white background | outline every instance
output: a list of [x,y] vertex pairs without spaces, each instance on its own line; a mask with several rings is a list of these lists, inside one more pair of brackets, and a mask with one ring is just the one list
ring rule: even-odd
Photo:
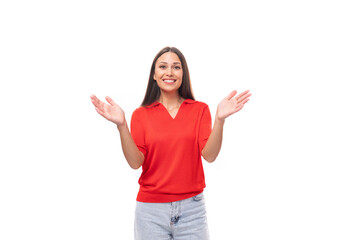
[[175,1],[82,1],[78,0],[48,1],[5,1],[0,2],[0,100],[1,108],[0,141],[0,240],[21,239],[53,240],[62,239],[133,239],[133,225],[135,202],[141,170],[132,170],[124,159],[116,126],[97,114],[90,100],[90,94],[96,94],[102,101],[107,94],[124,108],[128,121],[134,109],[140,105],[144,95],[152,60],[158,51],[165,46],[174,46],[180,49],[188,61],[195,98],[208,104],[214,117],[218,102],[234,89],[241,91],[250,89],[253,95],[242,111],[226,119],[222,151],[214,164],[204,162],[207,185],[205,192],[211,239],[275,240],[316,239],[360,239],[360,156],[359,97],[360,35],[360,10],[355,1]]

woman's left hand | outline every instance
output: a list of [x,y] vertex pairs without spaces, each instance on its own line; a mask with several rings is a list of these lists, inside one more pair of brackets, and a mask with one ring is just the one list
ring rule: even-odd
[[241,110],[246,102],[248,102],[251,95],[248,90],[245,91],[237,95],[236,96],[237,91],[235,90],[234,90],[225,98],[220,102],[217,108],[216,118],[220,120],[224,120],[229,116]]

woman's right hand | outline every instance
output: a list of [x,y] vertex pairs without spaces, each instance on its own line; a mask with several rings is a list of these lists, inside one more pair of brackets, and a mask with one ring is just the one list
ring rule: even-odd
[[126,123],[125,118],[125,114],[121,107],[114,102],[110,97],[106,96],[105,98],[109,104],[107,104],[99,100],[96,96],[92,94],[90,97],[92,102],[94,105],[97,112],[106,119],[114,123],[119,126],[123,125]]

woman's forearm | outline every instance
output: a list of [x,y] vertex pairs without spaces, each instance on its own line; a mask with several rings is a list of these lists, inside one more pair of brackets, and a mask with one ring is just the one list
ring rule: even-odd
[[235,113],[241,110],[246,102],[248,102],[251,95],[248,90],[236,95],[237,91],[234,90],[225,98],[218,104],[215,120],[213,129],[210,135],[206,144],[201,153],[205,160],[209,162],[213,162],[216,158],[220,151],[222,142],[223,129],[224,123],[226,118]]
[[225,120],[220,120],[222,119],[215,118],[213,129],[211,133],[207,142],[202,151],[202,155],[204,159],[210,163],[214,161],[218,155],[220,151],[222,143],[223,129],[224,124]]
[[142,164],[144,160],[144,156],[143,153],[139,150],[134,141],[132,137],[126,122],[125,120],[125,124],[121,125],[117,125],[118,130],[119,130],[122,148],[125,157],[127,161],[131,168],[136,169],[138,169]]

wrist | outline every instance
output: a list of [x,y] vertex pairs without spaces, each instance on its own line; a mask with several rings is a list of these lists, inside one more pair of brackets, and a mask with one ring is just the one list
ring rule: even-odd
[[119,131],[127,127],[127,124],[125,120],[124,123],[116,123],[116,126]]
[[215,123],[217,123],[224,124],[225,120],[225,118],[221,118],[216,115],[215,118]]
[[215,115],[215,121],[222,122],[226,121],[225,120],[225,118],[221,118],[219,115],[218,109]]

